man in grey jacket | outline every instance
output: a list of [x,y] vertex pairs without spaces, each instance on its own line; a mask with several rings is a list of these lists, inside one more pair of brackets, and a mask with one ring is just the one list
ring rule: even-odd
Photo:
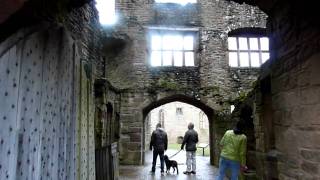
[[[184,149],[184,145],[186,145],[186,158],[187,170],[183,172],[183,173],[188,175],[192,173],[192,174],[196,174],[196,152],[197,148],[196,145],[198,142],[198,134],[194,129],[194,125],[193,123],[189,123],[188,127],[188,131],[186,131],[181,147],[181,149]],[[192,171],[191,169],[192,166]]]
[[153,131],[151,138],[150,147],[150,149],[151,151],[153,146],[153,157],[152,168],[151,172],[154,173],[155,171],[157,157],[159,154],[160,159],[161,171],[161,175],[165,174],[164,173],[164,151],[167,150],[168,141],[167,137],[167,133],[161,128],[161,124],[159,122],[156,126],[156,130]]

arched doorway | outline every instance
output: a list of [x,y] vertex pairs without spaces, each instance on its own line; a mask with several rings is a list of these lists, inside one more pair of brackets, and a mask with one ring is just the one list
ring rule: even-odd
[[[210,163],[212,164],[214,163],[215,151],[215,133],[213,132],[214,122],[214,113],[213,109],[206,105],[202,102],[196,99],[192,98],[182,95],[175,95],[173,96],[167,97],[151,103],[143,109],[143,124],[144,122],[143,131],[143,145],[144,149],[146,146],[146,142],[148,142],[148,137],[152,131],[153,129],[148,128],[148,126],[150,127],[149,121],[147,121],[150,117],[150,113],[152,110],[157,108],[163,105],[174,102],[178,102],[185,103],[191,106],[193,106],[200,109],[200,112],[207,117],[208,121],[209,133],[208,133],[210,152]],[[159,114],[159,118],[160,124],[163,119],[161,119],[163,115],[164,114],[161,114],[166,112],[162,110]],[[173,111],[176,111],[177,115],[178,117],[178,115],[182,110],[178,108],[177,108]],[[187,129],[187,126],[183,126],[185,127],[181,127],[183,130],[184,133]],[[145,163],[144,154],[144,150],[143,153],[143,164]],[[200,116],[200,113],[196,115]],[[166,126],[166,123],[164,123],[164,126]]]

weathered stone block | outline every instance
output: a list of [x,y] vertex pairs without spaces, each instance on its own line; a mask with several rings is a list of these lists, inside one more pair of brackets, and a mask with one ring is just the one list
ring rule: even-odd
[[282,119],[283,115],[283,111],[279,110],[275,111],[274,110],[273,116],[274,114],[274,122],[277,124],[282,124],[283,120],[282,122],[283,117]]
[[271,89],[272,87],[272,91],[273,93],[277,93],[279,92],[283,89],[283,85],[284,79],[283,77],[275,77],[277,78],[273,78],[272,82],[272,86]]
[[300,170],[296,168],[291,168],[287,166],[288,165],[282,163],[278,163],[278,168],[279,172],[283,172],[280,174],[279,173],[279,177],[283,177],[279,179],[289,179],[287,180],[297,179],[302,175],[302,171],[301,173]]
[[320,118],[320,104],[315,104],[317,105],[303,105],[299,107],[294,109],[292,112],[292,120],[294,124],[299,126],[301,129],[305,128],[309,128],[310,130],[315,129],[320,125],[319,116]]
[[320,151],[318,150],[307,149],[303,149],[299,151],[301,152],[300,153],[302,157],[306,160],[313,162],[315,162],[320,163]]
[[135,118],[130,114],[121,114],[121,121],[122,123],[135,122]]
[[311,70],[310,78],[311,77],[313,77],[308,79],[312,85],[319,85],[320,83],[320,78],[316,78],[316,77],[320,77],[320,73],[319,69],[320,65],[320,55],[319,53],[314,55],[308,60],[311,62],[311,66],[309,67]]
[[141,142],[142,138],[141,135],[142,137],[141,133],[131,133],[129,134],[130,138],[130,141],[133,142]]
[[142,158],[141,157],[141,154],[142,156],[141,152],[135,152],[129,151],[131,152],[126,152],[126,153],[122,155],[121,164],[126,165],[135,165],[143,163],[141,161]]
[[314,174],[314,175],[318,174],[319,170],[319,165],[318,163],[314,163],[306,161],[305,161],[301,164],[301,168],[306,172],[311,173],[309,174]]
[[129,151],[140,151],[141,149],[141,142],[136,143],[130,142],[131,143],[127,143],[127,147]]
[[309,104],[316,104],[320,102],[320,87],[318,86],[307,86],[309,87],[301,88],[301,99],[300,104],[304,104],[302,105]]
[[127,131],[127,133],[142,133],[142,128],[138,127],[129,127]]
[[300,87],[304,87],[310,85],[311,73],[309,70],[301,70],[298,75],[298,80],[297,78],[298,84]]
[[304,130],[298,130],[294,133],[296,134],[296,139],[293,141],[298,142],[299,142],[299,146],[295,146],[298,147],[305,148],[316,149],[320,149],[320,138],[319,140],[320,135],[320,131]]
[[130,133],[138,133],[142,132],[142,128],[138,127],[125,127],[127,128],[122,128],[121,131],[121,133],[125,134]]

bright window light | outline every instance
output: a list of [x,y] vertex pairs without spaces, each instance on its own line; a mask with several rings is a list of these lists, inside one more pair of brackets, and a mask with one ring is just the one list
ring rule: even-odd
[[240,37],[239,40],[239,49],[242,50],[247,50],[248,49],[247,38]]
[[235,52],[229,52],[229,66],[234,67],[238,67],[238,62],[237,53]]
[[170,51],[167,51],[163,52],[163,66],[172,66],[172,52]]
[[265,37],[264,38],[260,38],[261,48],[261,50],[269,50],[269,39]]
[[162,56],[161,58],[161,52],[159,51],[153,51],[151,55],[151,60],[152,58],[151,65],[154,66],[161,66],[161,60]]
[[249,38],[250,45],[250,49],[253,50],[258,50],[259,49],[258,44],[258,38]]
[[239,58],[240,56],[240,66],[243,67],[249,67],[249,60],[248,53],[247,52],[243,53],[241,51]]
[[194,41],[193,36],[185,36],[184,39],[184,49],[187,50],[193,50],[193,45]]
[[263,63],[269,59],[270,57],[269,53],[262,53],[262,61]]
[[186,52],[185,55],[185,65],[188,66],[194,66],[194,53],[192,52]]
[[237,50],[237,39],[235,37],[231,37],[229,38],[228,39],[228,46],[229,50]]
[[179,35],[174,36],[172,38],[173,50],[183,50],[183,36]]
[[164,35],[163,38],[162,44],[162,48],[165,50],[172,50],[176,42],[174,40],[174,36],[170,35]]
[[262,64],[270,58],[269,49],[269,41],[268,37],[264,37],[262,36],[260,37],[256,35],[251,37],[246,37],[241,35],[239,36],[228,37],[228,41],[229,59],[229,66],[232,67],[248,67],[257,68],[261,66],[261,64]]
[[152,43],[151,41],[152,45],[152,50],[161,50],[161,42],[162,44],[161,36],[154,35],[153,37],[152,35],[152,41],[151,39]]
[[96,7],[99,13],[99,19],[101,24],[104,25],[111,25],[115,24],[116,20],[117,20],[115,12],[115,0],[96,0]]
[[194,40],[194,36],[192,36],[188,31],[188,33],[177,31],[171,33],[163,32],[157,32],[151,35],[151,54],[150,58],[151,66],[173,66],[177,67],[188,66],[195,66]]
[[174,52],[174,66],[181,66],[179,67],[183,66],[183,56],[182,52]]
[[253,52],[255,53],[251,53],[251,66],[254,67],[259,67],[260,66],[260,62],[259,53]]
[[197,0],[155,0],[155,2],[160,3],[175,3],[183,5],[185,5],[189,3],[197,3]]
[[232,105],[230,107],[230,112],[232,113],[234,111],[235,107],[236,106]]

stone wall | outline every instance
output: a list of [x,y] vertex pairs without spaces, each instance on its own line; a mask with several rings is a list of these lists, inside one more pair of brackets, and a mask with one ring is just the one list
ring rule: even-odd
[[276,5],[268,1],[256,1],[260,8],[265,10],[269,15],[267,30],[270,35],[271,58],[268,64],[262,67],[261,77],[258,83],[259,87],[252,93],[251,100],[252,106],[254,110],[254,118],[256,142],[256,156],[259,160],[256,165],[258,176],[264,179],[319,179],[319,122],[319,67],[320,51],[319,42],[320,34],[318,21],[316,21],[319,15],[314,3],[289,2],[279,0]]
[[81,59],[85,62],[92,73],[94,79],[101,77],[103,77],[105,73],[104,70],[104,61],[101,56],[101,45],[102,47],[101,41],[102,33],[99,21],[98,20],[98,13],[95,7],[95,2],[92,2],[85,4],[81,7],[72,9],[72,10],[65,19],[64,23],[67,28],[71,33],[72,37],[77,40],[77,44],[81,50]]
[[[286,68],[289,64],[284,65],[278,61],[272,66],[269,64],[263,67],[263,76],[261,77],[255,90],[251,92],[237,108],[241,109],[245,103],[253,109],[254,134],[255,140],[254,149],[249,150],[247,155],[252,155],[249,159],[256,158],[255,163],[248,164],[251,168],[256,169],[258,178],[269,179],[275,178],[284,179],[318,179],[319,175],[318,159],[319,147],[318,148],[319,141],[318,137],[319,133],[318,126],[318,119],[319,89],[318,85],[319,67],[319,61],[320,55],[318,53],[301,61],[302,63],[276,77],[274,73],[277,69]],[[248,147],[252,146],[248,138]]]
[[[174,4],[157,4],[152,1],[117,1],[116,7],[119,18],[119,23],[109,29],[115,36],[121,38],[125,44],[122,49],[118,51],[116,55],[109,57],[106,66],[106,75],[112,85],[125,91],[121,96],[121,112],[120,116],[122,133],[120,151],[122,163],[131,164],[143,163],[144,131],[143,109],[149,105],[143,103],[177,95],[182,95],[191,98],[193,103],[201,103],[215,110],[221,118],[217,118],[210,124],[212,137],[216,133],[223,133],[230,123],[225,121],[230,113],[230,102],[237,97],[239,92],[245,92],[252,87],[252,83],[257,79],[258,70],[232,69],[228,67],[227,38],[228,32],[238,28],[249,27],[265,27],[266,15],[256,8],[246,5],[239,5],[235,3],[226,1],[214,1],[204,0],[194,4],[189,4],[185,6]],[[170,67],[150,67],[149,60],[148,34],[150,26],[155,27],[161,26],[187,28],[196,29],[197,39],[195,67],[178,68]],[[219,139],[211,139],[212,154],[218,154],[218,149],[213,148],[217,143]],[[208,119],[215,119],[212,114]]]
[[[244,132],[247,137],[247,151],[246,155],[247,159],[247,165],[251,172],[257,171],[256,172],[255,176],[261,179],[278,179],[277,164],[277,157],[278,153],[275,148],[275,140],[272,103],[271,88],[271,81],[269,72],[264,72],[264,76],[261,76],[257,82],[255,88],[246,96],[242,98],[237,100],[235,104],[235,109],[232,114],[232,118],[237,121],[239,120],[243,122],[246,126]],[[264,65],[264,69],[268,69],[266,67],[271,64],[269,63]]]
[[[320,36],[318,22],[314,22],[317,16],[314,16],[317,11],[312,4],[303,4],[302,6],[290,5],[284,3],[276,9],[276,16],[271,19],[268,27],[270,30],[272,39],[271,44],[273,52],[273,62],[271,69],[272,105],[274,112],[275,147],[280,152],[278,164],[279,176],[280,179],[319,179],[320,175],[318,158],[319,154],[319,111],[319,100],[320,96],[319,91],[319,52],[320,48],[319,44]],[[298,13],[293,13],[297,10],[302,11]]]

